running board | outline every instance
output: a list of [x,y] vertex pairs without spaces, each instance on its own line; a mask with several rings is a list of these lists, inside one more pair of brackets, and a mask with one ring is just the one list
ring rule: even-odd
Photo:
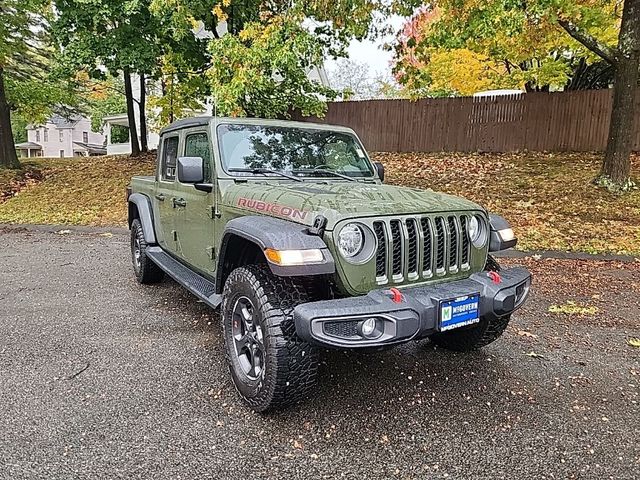
[[215,287],[214,283],[199,274],[194,272],[165,252],[158,246],[154,246],[146,248],[146,255],[165,272],[180,284],[193,294],[213,308],[217,308],[220,304],[222,300],[222,296],[215,293]]

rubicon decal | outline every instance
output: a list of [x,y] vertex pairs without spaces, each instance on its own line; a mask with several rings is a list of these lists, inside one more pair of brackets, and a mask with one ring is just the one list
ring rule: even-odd
[[246,208],[279,216],[302,220],[306,218],[308,212],[303,210],[282,205],[241,197],[237,200],[237,206]]

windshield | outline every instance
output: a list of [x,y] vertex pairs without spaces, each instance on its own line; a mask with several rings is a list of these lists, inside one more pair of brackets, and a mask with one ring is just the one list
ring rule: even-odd
[[354,136],[348,133],[320,129],[276,126],[229,124],[222,124],[217,127],[218,138],[223,166],[226,171],[238,175],[251,175],[259,171],[263,175],[269,175],[268,170],[292,174],[297,177],[318,176],[338,178],[342,176],[355,177],[373,177],[373,169],[360,144]]

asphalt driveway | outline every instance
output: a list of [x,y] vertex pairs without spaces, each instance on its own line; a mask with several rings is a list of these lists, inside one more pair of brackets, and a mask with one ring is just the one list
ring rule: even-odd
[[[132,277],[126,235],[0,231],[0,479],[108,479],[365,478],[514,478],[523,479],[562,478],[640,478],[640,350],[627,344],[629,337],[640,337],[640,264],[541,259],[507,260],[511,263],[526,263],[535,273],[534,296],[498,342],[475,354],[456,354],[436,349],[426,341],[375,354],[326,353],[315,398],[292,410],[266,416],[253,413],[239,403],[226,371],[221,346],[221,334],[217,316],[170,280],[153,287],[139,286]],[[569,299],[598,309],[589,315],[548,313],[549,306],[565,304]]]

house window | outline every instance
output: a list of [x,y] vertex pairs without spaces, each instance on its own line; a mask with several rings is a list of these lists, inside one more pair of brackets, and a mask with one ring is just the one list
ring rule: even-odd
[[48,142],[48,135],[49,131],[46,127],[44,130],[44,142]]
[[163,159],[162,166],[162,179],[171,181],[175,180],[178,145],[178,136],[165,138],[163,145],[162,158]]
[[60,150],[60,158],[64,158],[65,154],[65,151],[64,150]]
[[88,143],[88,132],[84,132],[82,133],[83,139],[83,143]]
[[40,142],[40,130],[36,130],[36,142]]
[[210,149],[208,137],[206,132],[192,134],[187,136],[185,142],[185,156],[190,157],[201,157],[204,162],[204,178],[207,182],[210,178]]
[[61,130],[59,132],[59,141],[62,142],[64,141],[64,132],[65,131]]
[[129,142],[129,131],[128,127],[120,125],[115,124],[110,126],[110,132],[111,130],[110,140],[111,144],[121,144]]

